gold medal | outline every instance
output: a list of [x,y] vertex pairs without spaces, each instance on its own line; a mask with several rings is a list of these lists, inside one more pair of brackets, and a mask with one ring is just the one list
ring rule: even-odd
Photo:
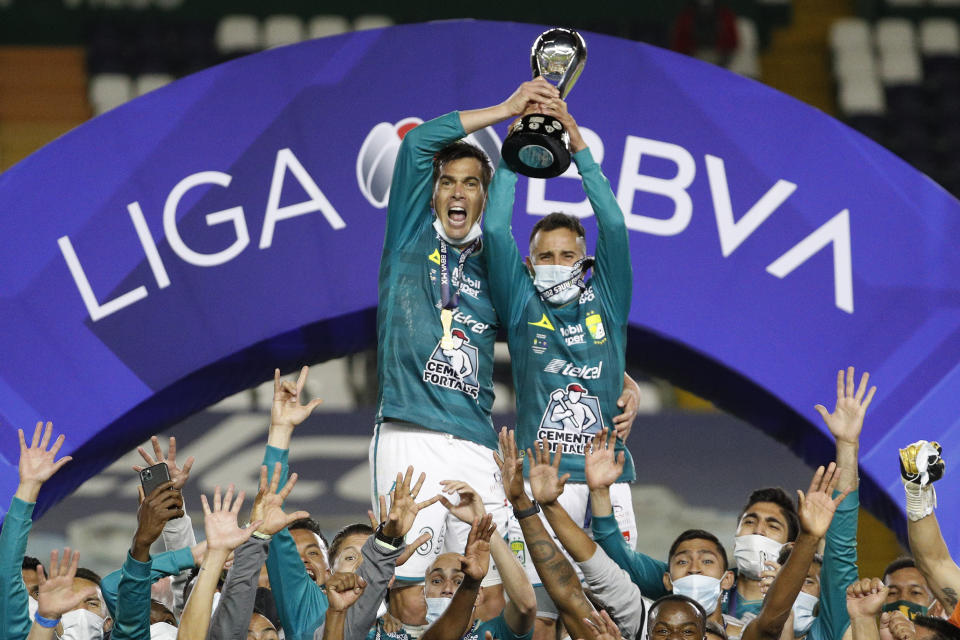
[[440,344],[442,349],[448,350],[453,348],[453,344],[451,331],[453,316],[451,309],[443,308],[440,315],[443,332]]

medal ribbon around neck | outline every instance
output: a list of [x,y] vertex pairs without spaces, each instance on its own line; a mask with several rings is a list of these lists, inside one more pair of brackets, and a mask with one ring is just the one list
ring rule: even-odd
[[583,290],[585,289],[584,275],[586,271],[592,267],[595,262],[595,258],[591,256],[585,256],[575,262],[572,266],[572,274],[570,278],[538,293],[542,300],[546,301],[572,286],[576,286]]
[[461,251],[456,268],[451,275],[449,272],[448,245],[438,234],[441,278],[441,309],[452,310],[458,307],[461,277],[466,260],[482,246],[480,237]]

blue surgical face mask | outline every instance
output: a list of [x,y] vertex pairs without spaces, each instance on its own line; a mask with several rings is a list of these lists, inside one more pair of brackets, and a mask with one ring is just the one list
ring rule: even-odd
[[721,592],[721,580],[700,574],[691,574],[672,581],[673,585],[673,593],[689,597],[700,604],[708,615],[716,609]]
[[799,638],[803,636],[808,632],[816,618],[814,612],[818,602],[818,598],[810,594],[801,591],[799,594],[792,607],[794,618],[794,636]]
[[451,602],[453,598],[432,598],[428,597],[425,598],[427,606],[426,620],[428,625],[433,624],[444,612]]

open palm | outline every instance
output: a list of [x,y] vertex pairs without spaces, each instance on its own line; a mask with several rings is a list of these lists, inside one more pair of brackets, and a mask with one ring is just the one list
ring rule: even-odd
[[871,402],[876,391],[876,386],[868,388],[869,373],[863,373],[859,385],[855,388],[854,367],[850,366],[846,371],[846,380],[843,370],[838,371],[837,380],[837,399],[833,413],[828,413],[824,406],[819,404],[814,407],[821,416],[831,432],[838,441],[854,442],[858,440],[862,429],[865,413]]
[[605,428],[594,436],[589,448],[585,453],[585,478],[589,489],[593,490],[607,488],[616,482],[622,475],[626,455],[621,451],[618,456],[615,449],[615,439],[609,437],[609,430]]
[[238,514],[244,498],[244,492],[240,492],[233,501],[234,487],[230,484],[225,495],[221,500],[220,487],[215,488],[212,510],[209,505],[205,495],[200,495],[205,518],[204,525],[209,551],[218,550],[231,551],[237,548],[247,540],[256,528],[252,525],[242,530],[238,525]]

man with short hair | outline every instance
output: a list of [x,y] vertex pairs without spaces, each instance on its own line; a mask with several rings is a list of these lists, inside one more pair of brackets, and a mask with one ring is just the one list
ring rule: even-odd
[[722,613],[722,602],[724,598],[724,592],[732,588],[735,580],[733,572],[728,569],[728,558],[724,548],[717,537],[711,533],[701,529],[689,529],[680,534],[671,545],[668,555],[668,563],[669,571],[664,573],[663,580],[664,587],[676,594],[688,596],[701,604],[708,616],[708,620],[721,626],[728,637],[739,637],[742,626],[737,619]]
[[882,611],[900,611],[911,620],[918,616],[927,615],[937,602],[924,576],[917,567],[913,558],[907,557],[901,557],[888,564],[883,573],[883,583],[888,589],[886,600]]
[[698,640],[706,638],[707,628],[707,615],[702,606],[696,601],[686,596],[675,594],[668,594],[657,599],[650,607],[647,629],[647,638],[661,640]]
[[318,523],[310,518],[303,518],[294,522],[287,528],[296,543],[297,550],[309,576],[319,586],[323,586],[329,573],[329,567],[327,559],[328,546]]
[[[624,381],[626,337],[632,291],[632,275],[627,228],[617,200],[562,99],[557,98],[535,106],[537,111],[558,120],[569,134],[570,147],[599,226],[594,275],[586,282],[584,276],[594,260],[586,255],[585,229],[576,217],[555,212],[537,221],[530,236],[529,255],[524,266],[511,230],[517,175],[502,162],[491,185],[490,201],[484,225],[491,295],[507,333],[517,410],[516,439],[521,450],[533,448],[544,437],[551,450],[563,454],[558,472],[570,475],[570,482],[557,501],[581,527],[587,521],[588,491],[584,476],[583,453],[596,433],[609,426],[612,430]],[[621,531],[628,541],[636,541],[636,527],[629,484],[635,477],[632,460],[621,437],[615,447],[627,456],[623,473],[611,489]],[[540,618],[556,619],[556,608],[541,597]],[[511,522],[510,542],[522,543],[517,522]],[[541,582],[530,562],[526,564],[529,578],[537,585]]]

